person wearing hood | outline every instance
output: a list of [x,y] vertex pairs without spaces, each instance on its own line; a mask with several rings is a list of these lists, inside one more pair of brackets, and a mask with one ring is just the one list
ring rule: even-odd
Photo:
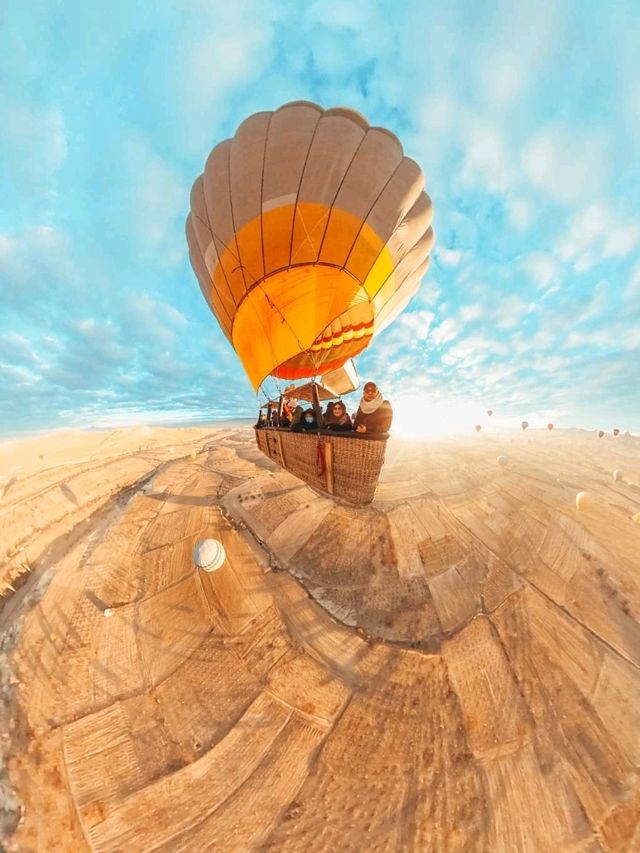
[[298,401],[295,401],[295,407],[293,407],[293,411],[291,412],[291,416],[290,429],[295,432],[302,431],[303,427],[302,420],[304,412],[305,411]]
[[350,415],[347,413],[345,405],[340,399],[331,404],[331,409],[329,414],[325,414],[324,420],[324,424],[327,429],[334,431],[351,431],[353,427]]
[[368,382],[364,385],[363,394],[359,406],[353,421],[353,426],[356,432],[362,434],[387,433],[391,426],[393,415],[392,406],[384,398],[374,382]]

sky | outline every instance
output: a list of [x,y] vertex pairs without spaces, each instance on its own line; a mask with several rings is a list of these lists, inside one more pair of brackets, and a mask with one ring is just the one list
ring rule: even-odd
[[640,431],[640,3],[629,2],[395,2],[363,0],[311,2],[220,0],[144,3],[133,0],[4,0],[0,13],[0,434],[66,427],[201,421],[255,415],[257,397],[202,297],[187,256],[184,226],[192,181],[201,173],[209,151],[251,113],[301,99],[360,110],[372,124],[391,128],[423,169],[434,208],[436,247],[420,291],[402,315],[378,337],[357,362],[362,379],[374,379],[393,403],[446,421],[448,412],[464,412],[463,419],[491,408],[502,421]]

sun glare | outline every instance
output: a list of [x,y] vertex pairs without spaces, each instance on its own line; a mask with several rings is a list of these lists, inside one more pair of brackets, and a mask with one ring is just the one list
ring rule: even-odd
[[472,433],[476,424],[481,425],[484,429],[489,422],[486,412],[478,405],[470,401],[450,400],[431,401],[420,396],[400,398],[392,402],[394,412],[393,433],[403,438],[422,438],[443,437]]

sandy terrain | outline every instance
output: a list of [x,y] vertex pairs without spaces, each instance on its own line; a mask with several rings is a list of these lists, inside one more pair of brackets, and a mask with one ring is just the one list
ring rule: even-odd
[[[375,503],[359,510],[319,495],[256,451],[252,429],[142,429],[60,434],[0,444],[0,600],[1,708],[0,832],[9,850],[426,851],[640,850],[640,523],[640,439],[565,431],[471,438],[439,443],[391,441]],[[196,573],[190,558],[194,542],[208,536],[222,540],[229,560],[217,574]],[[574,495],[584,489],[591,494],[591,507],[578,513]]]

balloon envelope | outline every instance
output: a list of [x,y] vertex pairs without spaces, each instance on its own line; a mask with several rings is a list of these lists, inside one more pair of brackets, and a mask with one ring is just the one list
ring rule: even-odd
[[359,113],[343,108],[325,110],[311,102],[291,102],[272,112],[258,112],[242,122],[232,139],[225,140],[212,150],[202,175],[194,182],[186,228],[190,259],[205,298],[240,359],[256,390],[268,375],[292,380],[336,370],[368,346],[372,338],[396,317],[414,295],[427,268],[433,241],[431,201],[424,191],[421,167],[405,156],[399,140],[385,128],[371,127]]
[[617,428],[613,429],[613,434],[614,436],[618,436],[620,432],[621,431]]
[[197,542],[193,552],[193,561],[197,567],[207,572],[213,572],[221,568],[226,559],[226,555],[224,547],[221,542],[215,539],[205,539]]
[[592,498],[590,493],[583,491],[576,494],[576,507],[578,511],[583,511],[587,510],[592,507],[593,503]]
[[527,421],[523,421],[522,423],[521,421],[521,427],[524,432],[528,427],[529,425]]
[[598,433],[598,437],[601,438],[603,437],[605,433],[604,432],[603,430],[599,430]]
[[552,423],[548,423],[547,426],[548,431],[552,431],[554,428],[554,424]]
[[499,455],[496,460],[499,465],[504,466],[508,464],[508,457],[504,455]]
[[491,416],[493,415],[493,411],[491,409],[487,410],[487,416]]
[[482,428],[481,425],[475,425],[475,431],[480,432]]

